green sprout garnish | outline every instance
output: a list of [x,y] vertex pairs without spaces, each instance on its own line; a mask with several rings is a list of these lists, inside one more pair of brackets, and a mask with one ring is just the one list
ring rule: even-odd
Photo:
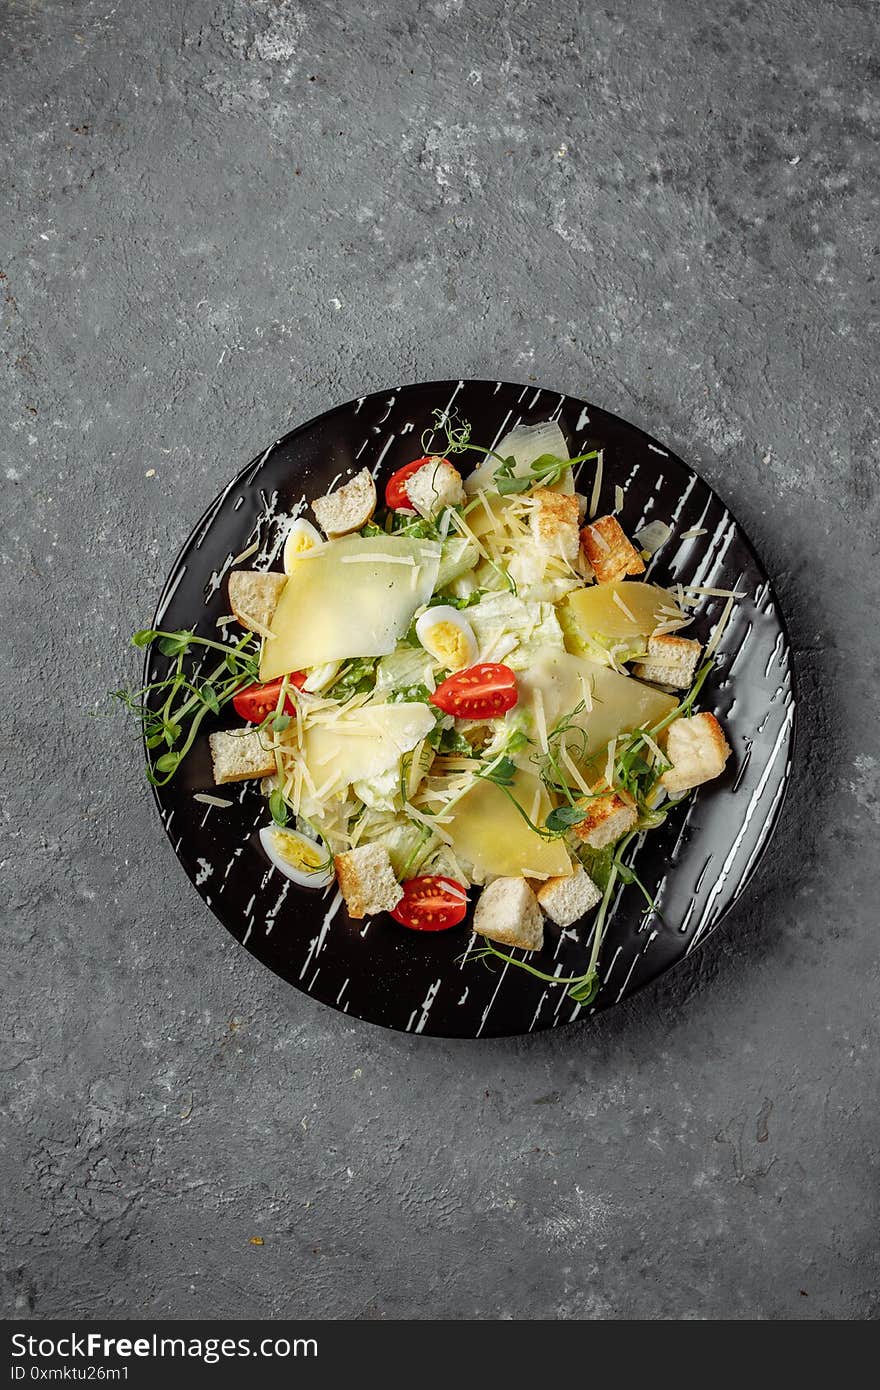
[[[242,688],[259,680],[259,651],[254,634],[249,632],[231,646],[199,637],[189,630],[170,632],[145,628],[133,634],[132,644],[141,649],[155,643],[159,652],[173,661],[168,675],[137,690],[116,690],[110,695],[139,718],[147,750],[152,751],[164,745],[166,750],[154,757],[146,772],[153,786],[163,786],[171,780],[196,739],[200,727],[207,714],[216,715]],[[205,677],[188,675],[184,668],[184,659],[195,648],[220,652],[224,657]]]

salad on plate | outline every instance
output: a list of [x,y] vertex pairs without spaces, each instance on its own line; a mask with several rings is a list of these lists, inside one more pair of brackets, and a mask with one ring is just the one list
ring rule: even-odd
[[[574,457],[556,420],[515,428],[493,448],[473,443],[469,426],[440,411],[422,441],[423,454],[392,473],[381,496],[367,467],[311,504],[314,522],[300,515],[288,526],[281,572],[245,568],[246,551],[228,576],[229,613],[219,621],[217,638],[147,628],[132,640],[167,657],[167,673],[137,692],[115,692],[142,719],[152,782],[164,785],[199,741],[208,716],[230,716],[227,726],[208,735],[215,787],[256,779],[268,803],[258,845],[276,871],[304,888],[340,893],[352,919],[387,913],[400,928],[427,933],[460,927],[472,907],[470,959],[502,958],[589,1004],[599,987],[601,939],[615,886],[634,881],[655,909],[626,855],[633,841],[660,825],[676,801],[722,773],[730,752],[721,724],[697,703],[736,593],[651,583],[645,570],[670,529],[656,521],[629,538],[618,519],[625,497],[616,487],[614,513],[597,515],[604,463],[599,449]],[[583,925],[585,960],[582,974],[559,978],[534,963],[547,931],[569,931]],[[705,597],[727,600],[705,650],[684,632]],[[197,799],[225,810],[235,804],[207,788]]]

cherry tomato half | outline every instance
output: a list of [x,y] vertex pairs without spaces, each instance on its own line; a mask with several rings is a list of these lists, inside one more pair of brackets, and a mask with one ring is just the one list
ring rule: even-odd
[[[276,710],[283,677],[266,684],[254,684],[238,692],[233,698],[233,706],[237,714],[245,721],[258,724]],[[289,683],[301,689],[306,677],[306,672],[294,672],[288,678]],[[297,712],[289,694],[285,698],[283,712],[291,716]]]
[[467,907],[466,890],[464,886],[451,879],[435,875],[423,875],[409,880],[403,884],[404,896],[390,914],[394,919],[407,928],[422,931],[440,931],[457,925],[465,918]]
[[430,696],[431,702],[444,712],[460,718],[481,719],[501,716],[517,703],[518,696],[515,673],[506,665],[499,663],[481,663],[458,672],[442,682]]
[[423,456],[399,468],[391,477],[386,485],[385,494],[386,505],[389,509],[415,512],[407,494],[405,484],[408,479],[426,464],[437,461],[441,461],[438,456]]

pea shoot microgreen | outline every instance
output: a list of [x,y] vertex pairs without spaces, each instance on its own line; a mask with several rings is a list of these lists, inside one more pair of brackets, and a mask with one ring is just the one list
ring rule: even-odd
[[[147,749],[151,752],[165,745],[165,750],[154,757],[146,772],[153,786],[163,786],[170,780],[193,745],[203,721],[209,714],[216,715],[244,687],[259,679],[259,651],[254,634],[249,632],[230,645],[199,637],[189,629],[171,632],[155,629],[141,629],[131,639],[134,646],[144,649],[155,643],[156,649],[172,663],[166,675],[137,690],[118,690],[110,693],[126,709],[138,717]],[[187,672],[184,663],[187,656],[199,650],[222,653],[222,659],[206,674]]]
[[435,433],[445,434],[444,456],[470,451],[498,460],[498,465],[493,473],[494,489],[501,495],[520,495],[539,487],[550,487],[558,483],[570,467],[598,458],[599,450],[593,450],[571,458],[563,458],[549,453],[540,456],[529,465],[526,473],[517,473],[517,459],[512,455],[503,455],[494,449],[471,443],[471,425],[467,422],[459,422],[456,413],[437,410],[434,414],[434,426],[422,435],[422,447],[427,450],[431,446]]

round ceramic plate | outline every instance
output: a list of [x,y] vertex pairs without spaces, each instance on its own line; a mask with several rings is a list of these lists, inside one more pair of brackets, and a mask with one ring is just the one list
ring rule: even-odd
[[[193,800],[194,793],[213,791],[207,733],[235,722],[224,715],[209,725],[174,779],[156,794],[163,823],[180,863],[208,906],[245,949],[294,986],[337,1010],[393,1029],[444,1036],[488,1037],[558,1026],[623,1000],[703,943],[742,894],[772,834],[789,777],[795,713],[787,633],[771,585],[745,534],[719,497],[691,468],[644,432],[586,402],[532,386],[480,381],[422,383],[357,399],[295,429],[260,454],[225,487],[196,525],[174,565],[157,609],[155,626],[216,636],[216,620],[228,612],[225,578],[235,556],[257,544],[246,566],[278,570],[286,525],[313,499],[367,464],[381,485],[394,469],[422,453],[420,438],[437,409],[453,408],[472,425],[473,441],[491,445],[516,424],[559,419],[574,455],[599,446],[605,451],[599,515],[614,509],[618,486],[624,495],[620,520],[630,536],[650,519],[667,521],[674,533],[650,563],[648,577],[664,585],[682,583],[742,593],[719,647],[717,667],[700,700],[722,720],[734,752],[723,776],[686,799],[637,850],[637,872],[658,902],[663,921],[648,913],[636,886],[623,887],[614,900],[601,956],[602,988],[586,1011],[564,992],[510,966],[462,959],[471,938],[468,925],[440,933],[410,933],[386,915],[353,921],[333,888],[322,894],[296,886],[270,867],[256,833],[270,818],[256,783],[221,788],[233,805],[220,809]],[[550,974],[577,975],[585,969],[592,915],[564,933],[548,924],[544,950],[528,958]],[[724,602],[707,596],[690,633],[706,643]],[[163,671],[164,659],[148,653],[148,675]]]

